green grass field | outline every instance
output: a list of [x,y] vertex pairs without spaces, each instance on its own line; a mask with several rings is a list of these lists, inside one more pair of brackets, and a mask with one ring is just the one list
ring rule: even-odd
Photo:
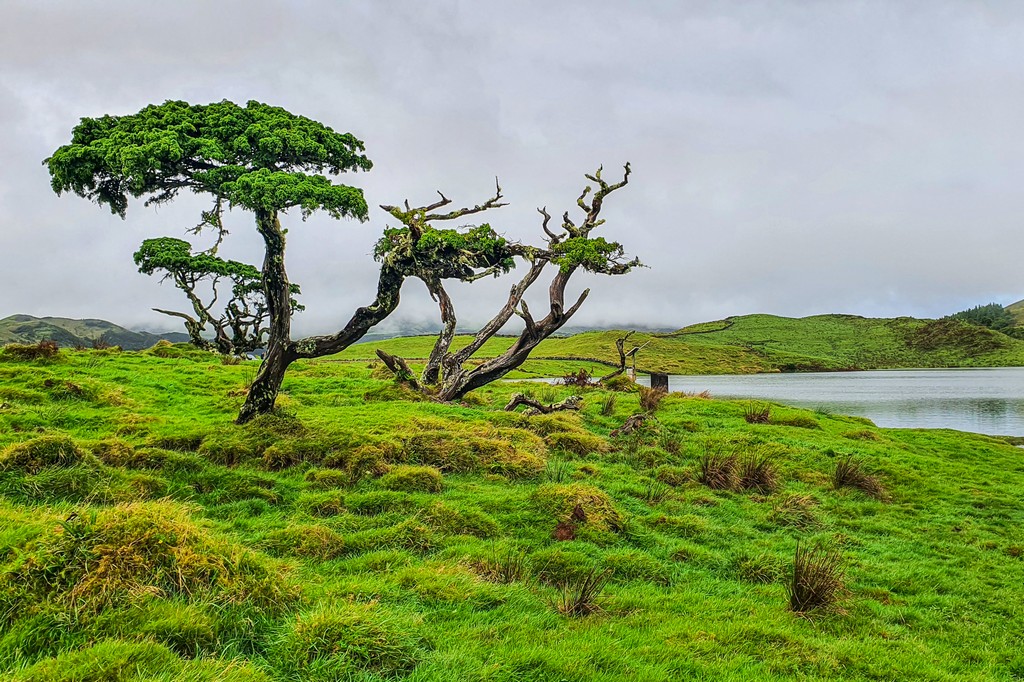
[[[501,411],[511,393],[526,390],[545,402],[562,399],[570,389],[537,384],[496,383],[457,406],[419,400],[360,362],[304,361],[290,370],[277,413],[240,428],[231,423],[256,365],[223,363],[215,356],[174,346],[135,353],[63,350],[55,361],[23,361],[0,355],[0,678],[16,680],[393,680],[584,681],[637,680],[1007,680],[1024,678],[1024,463],[1020,450],[1001,439],[944,430],[887,430],[860,419],[772,405],[766,423],[747,423],[748,403],[669,395],[637,435],[611,437],[610,432],[639,410],[638,393],[584,389],[582,412],[530,417]],[[846,589],[833,607],[797,615],[788,608],[787,587],[797,542],[838,552]],[[731,457],[768,459],[779,480],[776,488],[714,490],[699,482],[702,463]],[[852,455],[885,486],[876,496],[833,484],[833,474]],[[608,580],[571,616],[586,577]],[[534,367],[559,375],[567,365],[547,359]],[[415,341],[399,340],[392,349],[415,358]],[[697,334],[679,334],[657,340],[668,345]]]
[[[920,320],[912,318],[876,319],[842,315],[825,315],[796,319],[765,315],[750,315],[694,325],[669,334],[633,334],[627,347],[643,346],[636,363],[641,370],[685,374],[737,374],[776,371],[809,371],[949,367],[1024,366],[1024,341],[955,320]],[[527,376],[544,376],[536,361],[545,358],[574,359],[617,363],[615,340],[625,332],[610,330],[545,340],[524,367]],[[404,357],[426,359],[435,338],[421,335],[354,345],[337,357],[353,360],[372,360],[376,347]],[[478,358],[498,355],[512,343],[512,338],[494,338],[479,352]],[[457,343],[467,344],[469,337],[457,337]]]

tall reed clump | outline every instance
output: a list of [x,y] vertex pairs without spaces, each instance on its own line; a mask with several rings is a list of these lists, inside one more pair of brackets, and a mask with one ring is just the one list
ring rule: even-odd
[[867,472],[864,468],[863,462],[854,456],[850,455],[838,460],[833,476],[833,485],[836,490],[846,487],[860,490],[872,498],[884,501],[888,498],[887,491],[877,477]]
[[777,469],[771,456],[762,453],[754,452],[739,460],[738,475],[739,487],[748,490],[753,490],[763,495],[771,494],[779,488],[779,478]]
[[663,391],[649,388],[645,386],[638,386],[640,407],[644,412],[653,413],[657,410],[662,400],[667,394]]
[[699,462],[698,481],[707,487],[716,490],[734,490],[739,486],[738,463],[738,457],[734,454],[728,454],[705,452]]
[[837,551],[825,549],[817,545],[811,548],[803,547],[798,542],[795,552],[793,569],[786,587],[790,611],[801,614],[834,606],[845,593],[845,585],[841,557]]

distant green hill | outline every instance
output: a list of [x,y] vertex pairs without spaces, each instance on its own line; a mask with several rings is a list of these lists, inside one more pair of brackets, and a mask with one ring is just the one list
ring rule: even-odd
[[1005,309],[1013,315],[1017,322],[1017,326],[1024,326],[1024,300],[1021,300],[1004,307]]
[[[850,315],[823,315],[801,318],[788,318],[769,315],[747,315],[694,325],[669,333],[634,333],[629,344],[644,345],[637,362],[639,369],[682,374],[708,374],[908,368],[1024,366],[1024,341],[956,320],[924,320],[912,318],[866,318]],[[624,332],[612,330],[585,333],[545,341],[530,358],[533,371],[550,374],[551,366],[537,367],[539,359],[584,360],[608,363],[616,361],[615,339]],[[355,345],[340,356],[349,359],[372,359],[378,347],[411,359],[427,357],[434,337],[401,338]],[[499,354],[511,344],[512,338],[494,338],[484,347],[484,356]],[[458,337],[456,343],[466,343],[469,337]]]
[[54,317],[39,318],[28,315],[13,315],[0,320],[0,344],[15,343],[33,343],[43,340],[55,340],[61,347],[91,346],[94,341],[101,339],[108,344],[120,346],[128,350],[136,350],[150,347],[159,340],[164,339],[174,342],[188,342],[187,334],[175,332],[160,334],[132,331],[107,321],[95,319],[73,319]]

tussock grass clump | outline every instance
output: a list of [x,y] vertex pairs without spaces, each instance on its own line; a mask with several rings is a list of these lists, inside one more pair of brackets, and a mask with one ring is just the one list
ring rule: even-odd
[[153,642],[127,642],[114,639],[106,639],[87,648],[65,653],[53,658],[44,659],[21,671],[12,679],[16,682],[134,682],[140,680],[186,680],[198,682],[271,682],[266,674],[247,663],[241,663],[236,660],[225,662],[213,659],[184,660],[166,647]]
[[537,441],[524,432],[514,433],[518,429],[501,429],[485,430],[483,436],[480,429],[456,432],[443,428],[436,430],[423,430],[406,438],[400,452],[395,455],[399,462],[433,466],[441,472],[471,472],[500,474],[511,479],[532,478],[544,471],[545,461],[539,452],[544,449],[543,443],[531,448]]
[[348,474],[344,471],[336,469],[312,469],[306,472],[305,479],[312,488],[323,489],[346,487],[350,481]]
[[548,585],[555,586],[564,586],[579,579],[593,571],[597,565],[594,559],[580,551],[573,549],[565,549],[561,547],[555,547],[537,551],[530,555],[529,560],[535,571],[537,579]]
[[834,606],[845,593],[845,585],[839,552],[816,546],[809,548],[798,543],[795,550],[793,567],[786,588],[790,611],[801,614]]
[[764,584],[780,582],[785,578],[786,572],[785,562],[777,557],[766,553],[753,554],[743,553],[734,560],[733,565],[738,577],[745,582]]
[[302,493],[296,501],[295,506],[308,514],[312,516],[324,518],[335,516],[346,512],[345,497],[333,490]]
[[500,584],[510,584],[518,582],[525,582],[531,578],[531,563],[526,553],[520,548],[510,545],[501,550],[493,548],[489,557],[470,561],[469,568],[483,579]]
[[413,502],[408,494],[396,491],[381,491],[377,490],[364,493],[354,493],[346,496],[344,503],[352,513],[367,516],[372,516],[390,512],[406,512],[413,506]]
[[738,458],[736,454],[728,454],[705,452],[698,464],[698,481],[707,487],[714,490],[735,490],[739,485]]
[[609,416],[614,414],[616,405],[616,399],[617,397],[615,393],[606,393],[601,400],[601,406],[600,413],[604,416]]
[[554,483],[562,483],[570,479],[573,472],[573,468],[571,464],[564,460],[556,459],[552,459],[547,461],[544,478],[548,481]]
[[580,483],[570,484],[545,484],[538,487],[533,496],[534,500],[543,511],[550,514],[560,523],[569,523],[573,522],[588,525],[596,529],[618,531],[623,527],[623,517],[607,494],[598,488]]
[[409,492],[417,492],[440,493],[443,488],[443,481],[441,473],[435,467],[425,466],[400,465],[393,468],[379,480],[379,485],[386,490]]
[[415,666],[419,658],[418,637],[409,634],[408,626],[399,623],[379,606],[367,604],[340,603],[318,609],[300,616],[275,653],[281,667],[291,679],[324,680],[355,679],[362,670],[389,678],[408,672]]
[[750,403],[746,408],[744,414],[744,418],[747,423],[754,424],[768,424],[771,420],[771,412],[769,404]]
[[854,456],[850,455],[837,460],[832,480],[834,488],[838,490],[845,487],[857,489],[863,492],[872,498],[884,501],[888,497],[887,492],[877,477],[867,472],[864,468],[863,462]]
[[882,440],[882,437],[874,431],[864,429],[862,430],[856,430],[847,432],[842,434],[843,437],[851,440],[870,441],[878,442]]
[[9,446],[0,452],[0,471],[16,469],[32,474],[37,473],[45,467],[70,467],[83,461],[87,456],[85,452],[75,441],[67,436],[43,436],[27,441]]
[[645,412],[650,413],[656,412],[659,407],[662,400],[667,396],[666,392],[639,385],[638,384],[637,388],[639,395],[639,399],[640,409]]
[[59,347],[56,341],[50,340],[42,340],[34,344],[18,344],[14,343],[5,345],[0,350],[0,360],[30,361],[37,360],[53,360],[59,357]]
[[636,581],[663,586],[668,586],[672,584],[674,577],[672,571],[664,564],[645,552],[637,550],[629,550],[609,554],[605,556],[605,565],[610,571],[610,577],[618,582],[625,582]]
[[559,593],[552,602],[553,607],[560,613],[568,617],[585,617],[602,611],[601,605],[603,593],[609,581],[612,569],[600,569],[594,568],[590,572],[563,585]]
[[454,535],[468,535],[480,538],[489,538],[498,535],[500,531],[498,524],[492,517],[476,508],[457,507],[444,502],[436,502],[427,508],[423,515],[423,520],[438,531],[444,533]]
[[667,465],[662,465],[655,470],[654,475],[657,480],[667,485],[674,487],[678,487],[686,484],[690,479],[690,473],[686,468],[677,466]]
[[773,425],[788,426],[810,429],[821,429],[819,422],[811,416],[804,414],[797,414],[777,415],[770,417],[769,423]]
[[769,521],[779,526],[794,528],[798,530],[805,530],[818,526],[818,520],[814,510],[818,503],[811,494],[791,493],[774,502],[768,516]]
[[264,546],[269,550],[278,555],[288,555],[314,559],[323,561],[336,558],[346,553],[347,545],[344,537],[330,528],[317,524],[292,525],[273,531],[267,535],[264,541]]
[[28,549],[26,560],[0,577],[0,592],[17,593],[28,600],[48,597],[75,608],[98,610],[111,605],[129,603],[141,597],[154,595],[173,596],[219,603],[247,602],[273,612],[291,602],[296,592],[292,585],[281,579],[280,571],[258,555],[214,537],[191,519],[189,507],[167,501],[126,504],[104,510],[91,519],[73,515],[50,533],[39,537]]
[[625,374],[621,374],[601,382],[601,385],[608,390],[620,392],[634,392],[638,390],[639,386],[635,381]]
[[433,549],[435,545],[435,537],[431,528],[416,519],[408,519],[393,526],[359,532],[346,537],[346,541],[353,552],[375,551],[385,549],[404,549],[423,552]]
[[738,471],[738,486],[747,490],[754,490],[763,495],[771,494],[779,488],[779,475],[772,456],[764,453],[753,452],[739,460]]
[[608,442],[599,436],[581,431],[555,431],[545,437],[546,444],[553,450],[558,450],[583,457],[596,453],[606,453],[610,448]]

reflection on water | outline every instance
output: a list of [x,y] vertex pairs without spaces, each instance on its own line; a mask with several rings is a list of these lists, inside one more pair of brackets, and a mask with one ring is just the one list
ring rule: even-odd
[[714,398],[745,398],[769,400],[808,408],[867,417],[882,427],[947,428],[991,434],[1024,436],[1024,368],[984,368],[978,369],[905,370],[827,373],[771,374],[715,376],[670,376],[670,390],[692,392],[709,391]]

